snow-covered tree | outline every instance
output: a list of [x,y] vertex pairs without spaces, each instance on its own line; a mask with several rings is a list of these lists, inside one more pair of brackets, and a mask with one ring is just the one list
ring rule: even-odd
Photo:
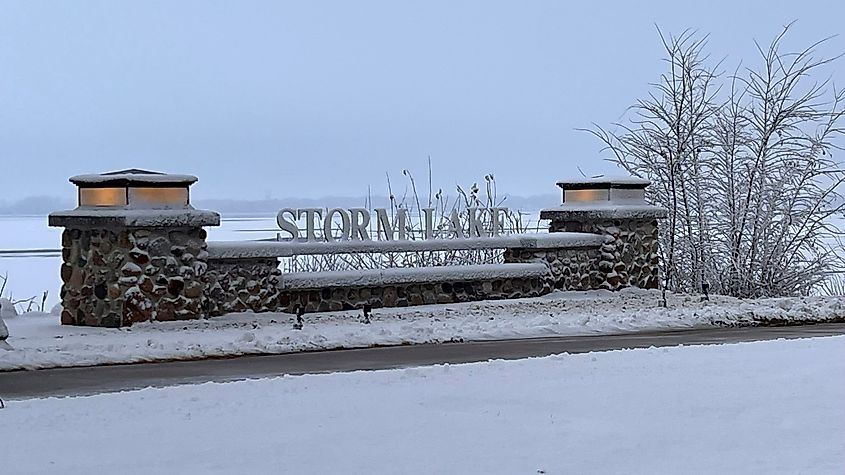
[[597,126],[591,130],[613,154],[613,160],[632,174],[652,180],[650,199],[670,209],[662,230],[665,288],[678,291],[701,291],[705,284],[714,292],[743,297],[798,295],[811,293],[841,262],[831,245],[838,233],[832,218],[844,210],[838,190],[845,179],[845,172],[831,154],[839,149],[834,140],[843,132],[840,123],[845,110],[845,94],[827,81],[812,78],[833,60],[815,57],[820,42],[797,52],[784,52],[782,45],[789,25],[766,47],[757,46],[761,57],[756,67],[737,69],[731,74],[720,74],[721,63],[713,63],[706,52],[707,38],[688,31],[676,37],[660,35],[666,52],[667,70],[648,96],[634,103],[630,120],[611,131]]

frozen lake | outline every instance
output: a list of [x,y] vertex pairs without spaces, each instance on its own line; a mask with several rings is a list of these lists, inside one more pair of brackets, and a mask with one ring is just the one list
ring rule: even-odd
[[[61,283],[59,274],[61,262],[61,256],[56,252],[48,255],[29,254],[11,255],[0,254],[0,275],[8,275],[8,283],[3,296],[15,300],[36,296],[39,301],[44,291],[48,291],[48,308],[58,302]],[[47,216],[0,216],[0,250],[49,249],[58,251],[61,246],[61,236],[62,228],[52,228],[47,226]],[[208,228],[209,240],[249,240],[275,237],[278,230],[274,214],[239,214],[223,215],[221,226]]]

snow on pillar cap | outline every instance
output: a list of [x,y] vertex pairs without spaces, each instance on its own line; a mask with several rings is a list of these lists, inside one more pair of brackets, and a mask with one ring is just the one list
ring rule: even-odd
[[667,209],[648,204],[645,200],[645,188],[651,184],[648,180],[627,176],[606,176],[602,175],[588,178],[580,178],[558,181],[557,185],[562,189],[562,204],[556,207],[541,210],[540,218],[554,220],[636,219],[664,218],[667,214]]
[[189,187],[198,180],[195,176],[171,174],[137,169],[130,169],[98,174],[72,176],[69,181],[78,186],[78,207],[110,207],[108,208],[122,207],[136,209],[190,209]]
[[607,176],[602,175],[594,177],[563,180],[556,183],[563,191],[562,200],[564,204],[587,203],[616,203],[645,204],[644,190],[651,183],[647,180],[626,176]]
[[76,175],[68,180],[78,187],[78,206],[74,210],[54,213],[50,215],[49,222],[51,226],[63,226],[80,219],[101,221],[107,219],[126,225],[187,225],[214,226],[219,225],[219,214],[209,211],[195,210],[190,203],[189,187],[199,179],[192,175],[170,174],[139,169],[128,169],[98,174]]
[[133,168],[129,169],[98,174],[88,174],[73,176],[68,180],[79,187],[134,186],[144,186],[148,187],[163,186],[182,186],[187,187],[198,181],[197,177],[192,175],[170,174]]

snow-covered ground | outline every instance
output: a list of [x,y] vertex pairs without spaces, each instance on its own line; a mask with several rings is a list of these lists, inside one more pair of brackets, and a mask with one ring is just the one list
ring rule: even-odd
[[790,298],[744,301],[721,296],[705,302],[698,296],[670,295],[668,308],[660,308],[660,292],[630,289],[622,291],[561,292],[538,298],[375,310],[371,325],[361,323],[359,312],[338,312],[306,315],[302,331],[292,330],[293,317],[289,314],[260,314],[242,313],[201,321],[144,323],[121,329],[60,326],[58,316],[34,313],[8,318],[10,351],[0,351],[0,370],[105,364],[257,354],[281,353],[310,350],[418,343],[595,334],[727,325],[746,325],[769,321],[796,322],[820,322],[845,319],[845,298]]
[[296,473],[477,473],[494,474],[645,473],[652,474],[709,473],[822,474],[845,473],[845,336],[726,345],[631,350],[411,369],[299,376],[220,384],[214,383],[70,398],[11,401],[0,412],[0,462],[3,474]]

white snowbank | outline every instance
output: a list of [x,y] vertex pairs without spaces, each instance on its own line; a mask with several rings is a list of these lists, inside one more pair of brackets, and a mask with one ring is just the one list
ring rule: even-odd
[[18,312],[13,303],[9,299],[5,298],[0,298],[0,318],[5,319],[9,319],[18,316]]
[[212,383],[73,398],[10,401],[0,413],[0,458],[7,472],[74,475],[97,473],[145,474],[154,473],[346,473],[389,474],[474,473],[493,474],[638,473],[707,473],[824,474],[845,472],[845,377],[845,336],[729,345],[632,350],[398,370],[324,374],[218,384]]
[[11,349],[10,345],[5,341],[9,335],[8,329],[4,322],[3,318],[0,316],[0,350],[9,350]]
[[257,354],[283,353],[310,350],[435,342],[598,334],[723,325],[753,324],[762,320],[773,320],[786,322],[834,320],[845,316],[845,298],[792,298],[746,301],[722,297],[704,302],[697,296],[669,295],[669,308],[659,307],[660,292],[630,289],[621,291],[560,292],[537,298],[374,310],[373,323],[366,325],[359,321],[360,311],[306,314],[304,330],[292,330],[293,315],[280,313],[238,313],[207,320],[145,323],[119,329],[61,326],[57,317],[34,313],[7,320],[11,335],[8,341],[16,350],[0,354],[0,370],[105,364]]
[[0,350],[11,350],[12,348],[6,340],[9,336],[9,332],[7,326],[3,320],[6,319],[17,317],[18,313],[15,307],[9,299],[5,298],[0,298]]

